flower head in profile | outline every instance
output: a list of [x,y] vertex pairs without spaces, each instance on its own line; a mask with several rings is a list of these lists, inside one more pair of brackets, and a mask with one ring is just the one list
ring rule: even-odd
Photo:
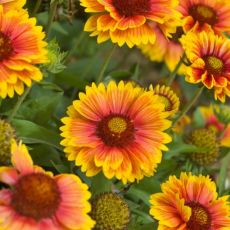
[[199,113],[200,112],[204,122],[204,126],[207,128],[214,130],[216,133],[220,138],[220,142],[221,146],[230,147],[230,122],[226,127],[226,129],[224,124],[220,122],[214,111],[214,107],[212,106],[202,106],[198,108]]
[[126,84],[122,81],[117,84],[111,80],[107,87],[102,83],[86,87],[86,93],[79,93],[79,100],[75,100],[72,105],[68,108],[67,116],[61,120],[65,124],[61,128],[64,139],[61,143],[65,148],[64,150],[69,160],[75,160],[76,166],[81,166],[81,170],[88,176],[93,176],[102,171],[107,178],[115,177],[125,183],[141,179],[145,176],[152,176],[156,169],[157,164],[161,162],[162,154],[161,150],[167,150],[165,144],[171,141],[171,137],[164,131],[170,127],[171,122],[167,120],[168,113],[164,112],[164,106],[152,92],[146,92],[142,88],[133,86],[130,82]]
[[[144,55],[148,57],[151,61],[155,61],[160,62],[164,61],[170,71],[173,71],[183,55],[184,50],[183,49],[179,41],[180,37],[183,35],[183,31],[182,27],[177,27],[175,33],[171,34],[171,37],[165,37],[165,36],[162,32],[162,30],[158,27],[160,26],[155,26],[153,29],[156,35],[156,40],[154,44],[149,43],[147,44],[141,44],[139,47]],[[184,73],[184,65],[182,64],[178,71],[179,75],[180,74]]]
[[154,89],[152,85],[150,85],[150,91],[152,91],[154,95],[157,95],[159,101],[163,104],[164,104],[164,108],[165,112],[168,112],[170,117],[174,116],[179,109],[180,103],[180,101],[178,97],[170,87],[163,85],[162,86],[158,85],[157,85]]
[[34,165],[25,145],[21,144],[17,145],[14,141],[12,145],[12,167],[0,167],[0,181],[10,187],[8,188],[0,190],[0,210],[1,214],[0,221],[0,228],[6,230],[18,230],[35,229],[39,230],[46,229],[69,229],[90,230],[94,225],[94,221],[87,215],[91,208],[88,200],[90,196],[87,185],[82,183],[80,179],[76,175],[68,174],[61,174],[54,177],[51,172],[47,172],[38,166]]
[[211,32],[207,33],[205,32],[197,33],[193,33],[191,32],[181,38],[181,41],[186,53],[186,55],[191,64],[191,65],[186,68],[186,81],[194,84],[201,83],[206,87],[214,90],[214,95],[215,99],[219,99],[221,102],[225,102],[225,97],[230,95],[230,40],[222,36],[218,36]]
[[36,81],[40,81],[42,78],[42,74],[38,67],[34,65],[47,62],[47,51],[45,50],[46,42],[42,40],[44,39],[45,35],[42,31],[42,26],[36,26],[36,18],[28,18],[28,13],[24,10],[19,11],[11,10],[3,13],[3,8],[0,4],[0,97],[5,98],[6,96],[13,97],[15,92],[20,95],[24,92],[24,85],[30,87],[33,80]]
[[228,196],[218,197],[215,183],[207,176],[198,175],[198,176],[181,172],[180,179],[175,176],[170,176],[168,181],[162,184],[161,188],[163,192],[152,195],[150,200],[151,206],[150,213],[155,219],[159,221],[159,225],[158,229],[179,230],[219,230],[230,229],[230,208],[228,200]]
[[230,31],[230,2],[227,0],[179,0],[179,4],[178,9],[181,12],[185,31],[187,32],[190,30],[196,31],[198,32],[202,30],[208,31],[212,30],[217,33]]
[[85,26],[85,31],[91,32],[91,36],[98,36],[98,43],[105,41],[111,38],[112,42],[117,43],[120,47],[126,43],[129,47],[141,44],[154,43],[155,39],[155,32],[151,28],[151,23],[157,23],[162,25],[169,21],[178,20],[180,14],[175,9],[179,1],[173,0],[166,1],[164,0],[98,0],[93,1],[89,0],[81,0],[81,5],[86,8],[85,11],[89,13],[94,13],[94,15],[89,18]]

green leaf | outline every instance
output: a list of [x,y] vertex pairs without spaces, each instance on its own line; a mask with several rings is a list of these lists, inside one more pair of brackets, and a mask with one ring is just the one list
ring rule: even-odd
[[59,133],[55,133],[55,132],[38,125],[30,121],[25,120],[13,119],[11,124],[15,127],[18,137],[23,140],[24,143],[29,144],[45,144],[56,148],[62,151],[62,149],[59,143],[61,139]]
[[111,192],[112,185],[112,181],[107,179],[103,174],[104,173],[100,173],[98,174],[92,178],[91,191],[93,195],[94,196],[101,193],[106,192]]

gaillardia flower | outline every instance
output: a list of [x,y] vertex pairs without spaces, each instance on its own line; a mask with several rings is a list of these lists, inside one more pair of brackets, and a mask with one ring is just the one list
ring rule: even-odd
[[120,47],[126,43],[130,48],[136,45],[151,43],[154,43],[155,39],[155,32],[151,28],[151,23],[156,23],[163,24],[169,21],[169,18],[175,19],[179,18],[179,12],[175,10],[175,8],[179,2],[175,0],[164,1],[166,0],[125,0],[127,1],[119,0],[81,0],[81,5],[86,8],[85,11],[89,13],[94,13],[94,15],[89,18],[85,26],[85,31],[92,32],[90,36],[98,36],[98,43],[105,41],[111,38],[112,42],[117,43]]
[[8,11],[6,10],[20,9],[18,10],[22,9],[23,5],[24,6],[26,2],[26,0],[0,0],[0,5],[2,5],[4,9],[4,10]]
[[198,152],[192,153],[191,154],[191,159],[195,162],[200,165],[205,165],[203,166],[209,165],[215,162],[219,156],[220,150],[219,151],[220,144],[217,138],[216,133],[214,130],[206,128],[200,128],[198,129],[194,129],[189,135],[187,139],[187,142],[195,146],[200,148],[204,148],[205,149]]
[[0,210],[1,214],[0,221],[0,228],[6,230],[35,230],[52,229],[61,230],[66,229],[75,230],[90,230],[94,225],[94,221],[90,218],[88,214],[90,211],[91,207],[88,201],[90,194],[87,185],[82,183],[80,179],[76,175],[68,174],[61,174],[54,177],[51,172],[46,172],[38,166],[34,166],[31,158],[25,146],[20,143],[18,146],[15,142],[12,145],[12,167],[0,167],[0,181],[8,185],[10,187],[8,188],[0,190]]
[[[186,81],[195,84],[200,82],[209,89],[214,89],[214,93],[215,99],[219,99],[221,102],[225,102],[225,95],[230,96],[230,40],[224,37],[216,35],[212,32],[206,33],[207,32],[195,33],[189,32],[187,35],[182,37],[181,41],[186,53],[186,55],[191,64],[191,65],[186,68]],[[224,91],[224,93],[220,93],[220,90]]]
[[198,31],[204,30],[209,31],[213,30],[217,33],[230,31],[230,2],[227,0],[179,0],[179,4],[178,9],[181,12],[185,31],[188,32],[189,30]]
[[97,195],[92,201],[92,210],[90,214],[92,218],[96,221],[96,224],[94,228],[96,230],[106,230],[104,229],[113,230],[123,230],[127,229],[127,226],[130,220],[130,213],[128,205],[124,199],[122,197],[115,193],[109,192],[110,193],[105,193]]
[[[182,27],[177,27],[177,29],[175,33],[171,34],[171,39],[170,37],[168,38],[162,33],[161,29],[157,26],[153,28],[156,35],[156,40],[154,44],[149,43],[147,44],[141,44],[139,47],[144,55],[146,55],[151,61],[155,61],[160,62],[164,61],[170,71],[173,71],[183,55],[183,49],[179,41],[179,39],[183,34],[183,32]],[[182,64],[178,71],[179,75],[180,74],[184,73],[184,65]]]
[[13,128],[7,121],[0,119],[0,165],[7,165],[10,163],[11,157],[11,147],[12,141],[16,139],[15,131]]
[[157,85],[154,89],[152,85],[150,85],[150,91],[152,91],[154,95],[156,95],[158,96],[158,100],[163,104],[164,104],[165,108],[164,107],[165,112],[168,112],[170,116],[172,116],[179,110],[180,102],[178,97],[170,87],[163,85],[162,86],[158,85]]
[[170,127],[171,122],[165,119],[169,115],[164,110],[164,106],[152,92],[146,91],[139,87],[134,87],[131,82],[124,84],[123,80],[117,85],[115,82],[111,81],[106,88],[102,82],[97,86],[93,83],[91,87],[86,87],[86,93],[79,93],[79,100],[75,100],[72,105],[68,108],[68,117],[61,119],[64,124],[61,128],[64,139],[61,143],[65,148],[64,150],[69,160],[75,160],[76,166],[81,166],[81,170],[88,176],[95,176],[101,169],[107,178],[115,177],[125,183],[128,181],[132,182],[136,179],[139,180],[146,176],[151,176],[155,171],[157,164],[161,162],[162,153],[161,150],[167,150],[165,144],[171,141],[171,137],[163,131]]
[[44,47],[45,47],[47,42],[43,41],[45,35],[42,31],[42,26],[36,26],[36,18],[28,18],[28,13],[24,10],[19,11],[13,10],[5,12],[0,4],[0,97],[5,98],[6,96],[13,97],[15,92],[20,95],[24,92],[24,85],[31,86],[32,80],[39,81],[42,79],[42,74],[39,69],[35,64],[40,64],[46,62],[47,60],[46,56],[47,52]]
[[213,130],[216,131],[217,136],[221,137],[220,138],[220,142],[221,146],[230,147],[230,123],[228,124],[226,128],[225,129],[225,125],[219,121],[215,113],[214,112],[214,107],[212,106],[207,107],[203,106],[198,108],[198,109],[200,112],[204,121],[204,126]]
[[170,176],[168,181],[161,185],[162,193],[157,193],[152,195],[150,201],[151,205],[150,213],[155,219],[159,221],[159,225],[158,229],[177,230],[224,230],[230,229],[230,208],[228,200],[228,196],[218,197],[215,183],[207,176],[195,176],[191,174],[181,173],[180,177],[179,179],[174,176]]

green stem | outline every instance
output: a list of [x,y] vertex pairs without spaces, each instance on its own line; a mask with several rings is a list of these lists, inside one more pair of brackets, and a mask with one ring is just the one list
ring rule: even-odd
[[51,3],[49,12],[49,16],[46,28],[47,37],[49,37],[51,26],[53,22],[57,8],[58,2],[58,0],[56,0],[52,3]]
[[181,112],[179,116],[177,118],[173,123],[173,127],[175,126],[177,122],[178,122],[183,118],[194,104],[200,96],[204,88],[204,86],[200,87],[202,88],[199,88],[191,100],[184,108]]
[[110,61],[116,47],[115,45],[114,45],[110,52],[109,51],[108,55],[105,60],[101,68],[100,72],[96,81],[98,83],[100,83],[103,79],[106,69]]
[[11,114],[8,118],[9,121],[11,121],[17,113],[17,112],[25,99],[29,93],[32,86],[27,88],[22,96],[20,96],[16,104],[15,105]]
[[37,0],[37,1],[32,13],[32,16],[35,16],[37,13],[41,5],[42,1],[43,0]]
[[185,54],[184,52],[182,56],[180,59],[180,60],[177,64],[173,71],[171,73],[168,80],[167,85],[170,86],[171,86],[171,85],[173,82],[175,78],[177,73],[183,62],[186,55]]
[[219,194],[222,195],[224,191],[225,187],[225,185],[228,169],[230,161],[230,151],[221,161],[220,173],[219,174],[217,181],[218,188],[219,190]]

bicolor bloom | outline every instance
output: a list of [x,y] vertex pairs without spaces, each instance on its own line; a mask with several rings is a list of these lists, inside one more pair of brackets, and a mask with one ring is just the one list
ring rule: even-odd
[[91,32],[91,36],[98,36],[97,42],[99,43],[103,42],[111,38],[112,42],[117,43],[120,47],[126,43],[130,48],[136,45],[151,43],[155,43],[155,32],[151,28],[151,23],[157,23],[162,25],[170,21],[171,19],[177,21],[180,15],[179,12],[174,9],[178,4],[178,0],[171,0],[167,1],[163,0],[125,0],[127,1],[119,0],[81,0],[81,5],[86,8],[85,11],[89,13],[94,13],[94,15],[89,18],[85,26],[85,31]]
[[125,183],[128,181],[132,182],[136,179],[139,180],[146,176],[152,176],[156,169],[157,164],[161,162],[162,154],[161,150],[167,150],[165,144],[171,141],[171,137],[164,131],[170,127],[171,122],[167,120],[168,113],[164,112],[164,106],[152,92],[146,91],[139,87],[134,87],[131,82],[125,84],[122,80],[119,84],[111,81],[106,88],[102,82],[98,86],[93,83],[90,87],[86,87],[86,93],[79,93],[79,100],[75,100],[72,105],[68,108],[68,117],[61,119],[64,124],[61,128],[64,139],[61,143],[65,148],[64,150],[69,160],[74,161],[77,166],[81,166],[81,170],[88,176],[93,176],[102,171],[108,179],[115,177]]
[[230,95],[230,40],[222,36],[218,36],[211,32],[207,33],[205,32],[197,33],[193,33],[191,32],[184,36],[180,39],[185,50],[186,55],[191,64],[190,66],[186,67],[186,81],[194,84],[201,83],[209,89],[214,89],[214,95],[215,99],[219,99],[221,102],[225,102],[225,97]]
[[179,0],[178,12],[179,10],[182,15],[184,28],[187,33],[190,30],[197,31],[197,32],[202,30],[209,31],[213,30],[217,33],[226,32],[230,32],[230,2],[227,0]]
[[161,185],[162,193],[157,193],[152,195],[150,200],[151,206],[150,213],[155,219],[159,221],[159,230],[224,230],[230,229],[230,208],[228,200],[228,196],[218,197],[215,183],[207,176],[201,176],[203,175],[196,176],[191,174],[181,173],[180,178],[174,176],[170,176],[168,181]]
[[216,131],[218,136],[221,136],[221,140],[220,141],[221,145],[226,147],[230,147],[230,124],[228,124],[226,130],[224,124],[220,122],[214,112],[214,107],[212,106],[207,107],[203,106],[201,107],[198,108],[198,109],[201,114],[204,121],[204,123],[205,127],[213,129]]
[[[152,61],[160,62],[164,61],[170,71],[173,71],[177,65],[183,55],[184,50],[183,49],[179,41],[180,37],[183,35],[183,31],[182,27],[177,27],[177,29],[175,33],[171,34],[171,38],[166,38],[159,27],[155,26],[153,29],[156,35],[156,40],[154,44],[149,43],[140,45],[139,47],[144,55],[145,55]],[[178,71],[179,75],[180,74],[184,73],[184,65],[182,64]]]
[[170,117],[174,116],[179,109],[180,103],[180,101],[178,97],[175,93],[170,87],[163,85],[162,86],[158,85],[154,88],[153,87],[151,84],[149,90],[152,91],[154,95],[156,95],[158,96],[158,100],[163,104],[164,104],[165,108],[164,107],[165,112],[168,112]]
[[71,174],[61,174],[54,177],[51,172],[46,172],[40,167],[34,165],[25,145],[21,144],[17,145],[14,141],[12,145],[12,167],[0,167],[0,181],[10,187],[0,190],[0,210],[1,214],[0,219],[0,229],[9,230],[39,230],[50,229],[61,230],[65,229],[80,230],[90,230],[94,225],[94,221],[88,216],[88,212],[90,212],[91,207],[88,201],[90,197],[90,193],[86,184],[83,184],[78,176]]
[[5,12],[0,4],[0,97],[5,98],[6,96],[13,97],[15,92],[20,95],[24,92],[24,85],[30,87],[33,80],[36,81],[40,81],[42,78],[42,74],[38,67],[34,65],[47,62],[47,52],[45,48],[47,44],[44,40],[45,35],[42,31],[42,26],[36,26],[36,18],[29,18],[28,13],[24,10],[19,11],[13,10]]
[[26,1],[27,0],[0,0],[0,5],[2,5],[5,11],[16,9],[20,10],[25,5]]

